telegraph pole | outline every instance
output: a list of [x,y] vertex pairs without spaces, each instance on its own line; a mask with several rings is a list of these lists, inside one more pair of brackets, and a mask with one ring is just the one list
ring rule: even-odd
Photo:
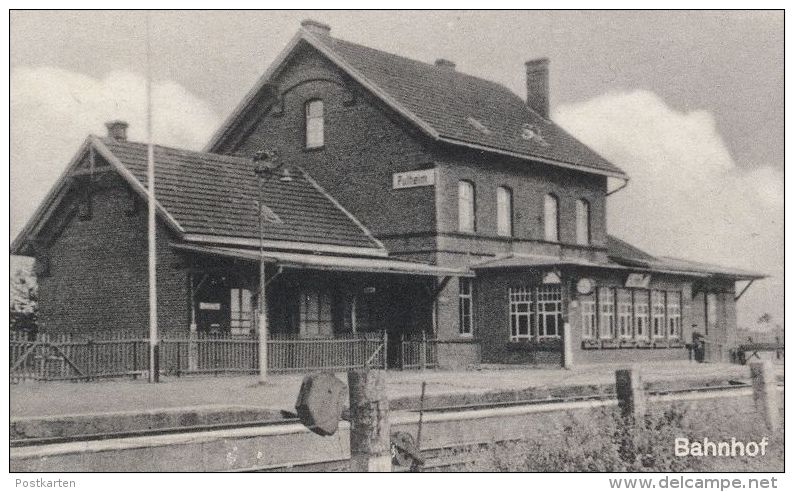
[[155,171],[152,126],[152,65],[151,32],[151,12],[147,10],[146,15],[146,120],[147,142],[147,156],[148,230],[148,267],[149,303],[149,383],[159,383],[159,368],[157,310],[156,265],[156,218],[154,178]]

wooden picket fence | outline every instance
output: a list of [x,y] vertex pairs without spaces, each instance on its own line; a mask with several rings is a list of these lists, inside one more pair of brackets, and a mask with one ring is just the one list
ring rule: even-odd
[[437,358],[438,352],[438,345],[444,341],[433,339],[428,339],[424,333],[419,337],[408,338],[402,337],[400,341],[401,369],[421,369],[434,368],[438,366],[438,362]]
[[[39,334],[33,337],[13,332],[10,338],[10,382],[18,382],[28,380],[50,381],[57,380],[89,380],[118,377],[137,377],[149,373],[149,340],[142,333],[127,333],[109,332],[86,334]],[[273,335],[268,341],[268,370],[275,373],[306,372],[320,370],[344,370],[363,366],[386,367],[386,335],[381,333],[365,333],[361,334],[337,335],[332,338],[307,338],[294,335]],[[253,373],[258,371],[258,339],[251,337],[235,337],[227,335],[176,335],[166,334],[159,343],[159,369],[161,374],[179,376],[190,374]]]

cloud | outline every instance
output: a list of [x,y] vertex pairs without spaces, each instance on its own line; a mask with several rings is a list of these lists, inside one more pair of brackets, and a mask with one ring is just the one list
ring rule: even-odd
[[[124,119],[131,125],[128,132],[130,140],[145,141],[145,80],[143,76],[125,71],[112,72],[100,79],[53,67],[20,67],[12,70],[10,81],[11,155],[10,171],[11,185],[11,237],[15,236],[36,208],[81,144],[89,134],[105,135],[104,122],[115,119]],[[178,84],[170,81],[155,81],[153,85],[153,127],[154,141],[160,144],[199,150],[208,140],[221,121],[209,105]]]
[[714,117],[707,111],[680,112],[671,108],[656,94],[645,90],[623,93],[611,93],[580,103],[561,106],[555,112],[555,121],[626,172],[631,178],[628,187],[608,198],[608,226],[611,233],[655,254],[679,257],[760,271],[775,276],[755,284],[742,299],[739,306],[739,324],[750,325],[764,312],[770,312],[779,324],[783,318],[783,176],[779,168],[757,162],[740,168],[732,157],[717,128]]

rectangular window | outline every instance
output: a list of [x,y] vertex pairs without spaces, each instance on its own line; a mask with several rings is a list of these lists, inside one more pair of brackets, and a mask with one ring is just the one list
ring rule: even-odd
[[618,289],[617,294],[618,318],[618,331],[620,338],[631,338],[633,333],[632,332],[632,291],[625,289]]
[[562,327],[562,288],[558,285],[552,286],[544,286],[536,289],[536,301],[538,317],[538,336],[542,338],[549,337],[559,337]]
[[464,232],[474,232],[475,228],[475,201],[474,188],[473,184],[467,181],[460,181],[458,184],[458,203],[459,225],[459,231]]
[[499,187],[497,190],[497,217],[498,235],[503,236],[510,236],[513,234],[512,215],[512,193],[510,189],[505,187]]
[[596,304],[594,295],[591,294],[587,296],[580,296],[580,301],[582,317],[582,337],[585,339],[591,339],[595,337],[596,331]]
[[555,242],[559,242],[559,206],[557,197],[553,195],[549,194],[544,197],[544,236],[546,241]]
[[472,279],[461,278],[459,281],[459,331],[460,335],[471,336],[473,332],[473,320],[472,283]]
[[654,338],[665,338],[665,293],[661,291],[652,291],[651,297],[652,311],[652,332]]
[[301,292],[300,307],[300,334],[307,337],[330,337],[333,333],[333,326],[332,303],[331,293],[325,289],[306,289]]
[[600,332],[600,338],[610,339],[615,337],[615,294],[613,288],[598,288],[598,294],[599,298],[600,322],[599,326]]
[[232,336],[246,336],[251,334],[253,326],[252,292],[246,289],[231,288],[230,311],[230,331]]
[[667,295],[667,305],[668,327],[668,336],[671,338],[679,338],[681,331],[681,292],[669,292]]
[[634,302],[634,314],[636,334],[636,338],[641,339],[646,339],[648,336],[649,314],[649,292],[646,290],[637,290],[633,292]]
[[576,201],[576,234],[577,244],[582,245],[589,245],[591,240],[590,223],[590,206],[588,202],[580,199]]
[[322,100],[313,100],[306,103],[305,107],[306,139],[306,149],[316,148],[323,147],[324,143],[324,108]]
[[510,314],[511,322],[511,341],[530,340],[534,331],[534,325],[532,308],[531,289],[522,286],[509,289]]

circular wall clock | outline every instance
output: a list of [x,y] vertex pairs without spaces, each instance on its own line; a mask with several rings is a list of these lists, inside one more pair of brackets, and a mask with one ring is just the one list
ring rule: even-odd
[[588,278],[580,278],[576,285],[577,293],[581,295],[590,295],[593,291],[594,284],[592,280]]

